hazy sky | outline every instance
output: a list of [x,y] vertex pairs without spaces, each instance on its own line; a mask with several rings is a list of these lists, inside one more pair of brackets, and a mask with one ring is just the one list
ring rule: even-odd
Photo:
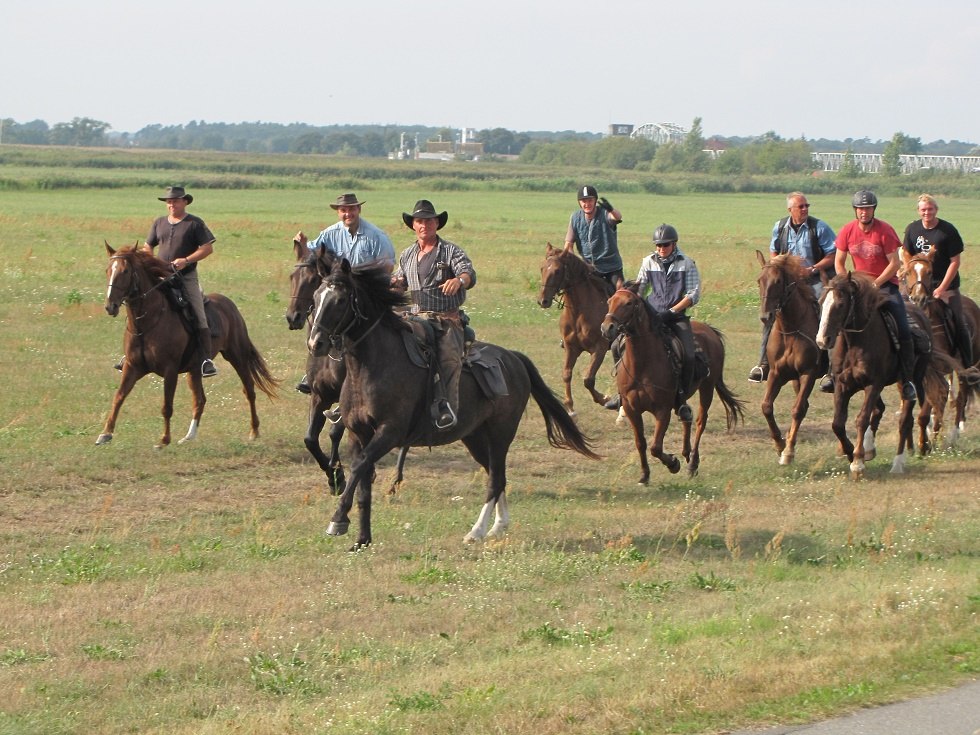
[[84,116],[109,123],[114,131],[134,132],[149,124],[185,124],[191,121],[409,125],[605,132],[610,123],[674,122],[686,127],[699,116],[705,135],[752,136],[771,130],[784,137],[890,139],[898,130],[925,143],[941,139],[980,142],[980,4],[975,0],[814,0],[810,2],[687,0],[521,0],[473,1],[327,0],[140,2],[136,0],[1,0],[0,11],[0,117],[23,123],[40,118],[51,125]]

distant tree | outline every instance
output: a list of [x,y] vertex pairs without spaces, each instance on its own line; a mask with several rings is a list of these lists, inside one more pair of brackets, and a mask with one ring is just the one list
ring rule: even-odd
[[75,117],[70,123],[58,123],[52,129],[50,135],[50,143],[57,145],[90,146],[106,146],[106,132],[112,128],[110,124],[89,118],[81,118]]
[[301,135],[293,139],[289,145],[289,151],[293,153],[303,154],[320,153],[323,149],[323,136],[315,132],[309,132]]
[[684,157],[684,166],[687,171],[696,172],[706,171],[710,165],[710,160],[705,152],[705,141],[702,129],[702,118],[697,117],[693,120],[691,128],[685,137],[682,145]]
[[19,124],[8,118],[2,121],[2,139],[3,143],[35,145],[45,145],[49,143],[50,129],[46,122],[39,120],[35,120],[28,123]]
[[854,150],[849,146],[844,154],[839,171],[840,175],[844,178],[851,179],[857,178],[861,174],[861,170],[854,157]]
[[658,172],[669,172],[682,171],[686,169],[687,159],[684,148],[680,143],[674,142],[670,142],[659,146],[651,164],[651,170]]
[[900,175],[902,170],[900,159],[901,151],[900,143],[897,142],[894,136],[892,140],[885,147],[882,156],[882,166],[881,171],[884,176],[895,177]]

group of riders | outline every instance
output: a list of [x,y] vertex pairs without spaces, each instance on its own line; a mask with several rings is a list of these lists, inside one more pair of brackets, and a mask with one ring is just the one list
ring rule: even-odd
[[[899,347],[899,375],[904,398],[913,400],[912,367],[914,360],[911,334],[898,278],[900,248],[913,256],[933,251],[934,296],[950,307],[963,364],[972,365],[971,340],[963,316],[959,286],[959,270],[963,241],[953,224],[937,218],[938,204],[926,193],[918,198],[919,219],[907,226],[903,243],[891,225],[875,217],[878,200],[873,191],[857,191],[851,201],[855,217],[836,234],[826,223],[810,215],[807,197],[800,191],[787,195],[787,215],[774,224],[770,244],[771,255],[788,253],[799,257],[818,297],[826,277],[846,272],[848,254],[856,271],[868,273],[889,297],[885,306],[895,317]],[[301,231],[293,239],[313,252],[326,251],[358,268],[383,268],[390,274],[392,287],[411,295],[411,312],[430,320],[435,326],[438,369],[435,373],[433,420],[438,429],[450,429],[457,421],[460,371],[466,348],[466,318],[462,307],[478,276],[464,249],[438,234],[448,221],[447,211],[437,212],[430,200],[420,200],[401,219],[417,238],[397,259],[391,240],[384,231],[361,217],[362,202],[354,193],[344,193],[330,204],[339,219],[311,240]],[[653,251],[644,257],[634,281],[626,282],[616,233],[623,214],[589,184],[576,189],[578,208],[570,216],[563,248],[576,251],[607,284],[609,292],[628,286],[642,296],[661,324],[675,335],[680,345],[676,415],[688,423],[693,415],[685,400],[695,378],[696,348],[687,311],[699,302],[702,282],[695,262],[679,248],[677,228],[664,222],[653,231]],[[202,377],[216,374],[203,294],[197,276],[197,264],[213,252],[214,236],[202,219],[185,210],[194,198],[181,187],[172,186],[158,200],[165,202],[169,213],[153,222],[143,248],[151,252],[159,246],[158,256],[179,273],[196,323]],[[749,373],[750,382],[765,382],[769,370],[766,349],[775,314],[764,315],[760,361]],[[827,393],[835,390],[829,359],[824,355],[826,373],[819,387]],[[621,406],[617,395],[604,405],[615,410]],[[296,389],[310,393],[307,375]]]

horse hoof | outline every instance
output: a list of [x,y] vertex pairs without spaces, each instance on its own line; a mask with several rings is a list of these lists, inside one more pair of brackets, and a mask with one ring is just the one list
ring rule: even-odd
[[99,436],[95,442],[96,446],[104,445],[112,441],[113,435],[110,433],[104,433]]
[[681,465],[680,460],[674,456],[671,461],[667,463],[667,468],[671,474],[675,474],[679,472]]
[[792,464],[794,459],[794,455],[785,453],[780,455],[778,464],[781,466],[788,466]]
[[325,531],[326,535],[333,536],[341,536],[347,534],[349,530],[350,524],[349,522],[331,522]]

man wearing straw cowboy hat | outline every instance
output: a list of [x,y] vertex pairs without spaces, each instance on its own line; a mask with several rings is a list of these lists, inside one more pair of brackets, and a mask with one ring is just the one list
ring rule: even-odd
[[437,213],[429,200],[419,200],[411,213],[403,213],[402,217],[406,226],[414,230],[417,236],[416,242],[400,254],[398,267],[391,278],[393,287],[407,290],[411,294],[414,312],[428,315],[435,326],[438,337],[439,370],[436,386],[436,399],[432,412],[436,427],[441,430],[449,429],[457,423],[459,381],[465,344],[464,327],[465,318],[461,309],[466,297],[466,291],[475,285],[476,275],[472,262],[459,246],[439,236],[438,232],[448,221],[448,212]]
[[[314,240],[309,240],[301,230],[293,240],[313,251],[323,248],[336,256],[347,259],[352,267],[379,264],[383,264],[390,273],[394,269],[395,251],[390,239],[386,233],[360,216],[364,201],[359,201],[355,193],[344,193],[328,206],[337,212],[339,221],[320,232]],[[309,375],[305,375],[295,389],[303,393],[310,394]]]

